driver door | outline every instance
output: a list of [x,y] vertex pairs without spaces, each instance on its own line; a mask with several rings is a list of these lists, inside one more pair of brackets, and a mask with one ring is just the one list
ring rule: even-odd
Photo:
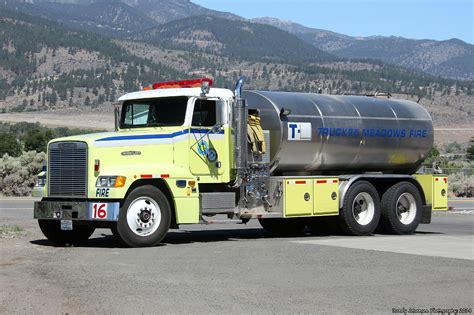
[[201,99],[195,99],[191,125],[189,132],[189,160],[190,170],[192,174],[200,177],[200,183],[220,181],[221,177],[224,173],[224,170],[229,168],[229,145],[227,131],[225,125],[225,102],[217,100]]

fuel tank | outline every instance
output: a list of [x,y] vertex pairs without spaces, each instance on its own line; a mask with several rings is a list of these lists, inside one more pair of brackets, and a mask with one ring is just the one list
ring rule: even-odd
[[412,101],[396,99],[384,99],[362,96],[338,96],[303,93],[262,91],[244,91],[243,96],[246,100],[249,109],[257,109],[260,113],[262,129],[270,131],[270,158],[275,174],[295,175],[318,174],[348,174],[370,172],[397,173],[409,174],[415,172],[427,156],[433,144],[433,127],[430,115],[422,106]]

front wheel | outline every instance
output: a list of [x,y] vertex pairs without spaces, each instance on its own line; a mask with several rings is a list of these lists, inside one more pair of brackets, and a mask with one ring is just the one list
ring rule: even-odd
[[164,238],[170,228],[171,218],[171,210],[167,198],[156,186],[146,185],[134,189],[127,197],[120,212],[119,218],[114,235],[123,243],[127,246],[134,247],[143,247],[156,245]]
[[95,230],[95,228],[84,225],[77,224],[74,220],[73,223],[73,230],[61,230],[60,221],[58,220],[51,220],[39,219],[38,223],[41,230],[48,240],[57,245],[63,246],[67,244],[75,244],[80,243],[85,241],[92,235]]
[[382,197],[382,216],[381,221],[384,231],[394,234],[412,234],[416,229],[421,221],[422,209],[421,197],[419,191],[412,183],[406,182],[400,182],[387,190]]

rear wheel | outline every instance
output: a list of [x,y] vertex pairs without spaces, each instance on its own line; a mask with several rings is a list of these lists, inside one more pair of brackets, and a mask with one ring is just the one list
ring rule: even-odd
[[115,236],[123,243],[127,246],[134,247],[139,247],[152,246],[158,244],[165,236],[169,229],[171,221],[171,210],[167,198],[156,186],[146,185],[134,189],[127,197],[120,212],[119,219],[115,230],[113,230]]
[[368,235],[374,232],[378,225],[381,213],[380,199],[377,191],[373,185],[366,181],[358,181],[351,185],[344,198],[343,205],[339,215],[339,223],[342,230],[346,233],[352,235]]
[[57,245],[63,246],[67,244],[77,244],[85,241],[92,235],[95,230],[95,228],[84,225],[81,225],[73,221],[73,230],[61,230],[60,221],[58,220],[49,220],[39,219],[38,222],[40,228],[43,233],[47,238],[50,241]]
[[296,218],[282,219],[284,218],[270,218],[266,219],[259,219],[259,222],[264,229],[269,232],[274,234],[285,235],[289,235],[298,234],[302,232],[305,227],[305,223],[303,220]]
[[381,223],[385,232],[396,234],[412,234],[416,229],[421,221],[422,209],[421,197],[419,191],[412,183],[406,182],[400,182],[387,190],[382,197],[382,216]]

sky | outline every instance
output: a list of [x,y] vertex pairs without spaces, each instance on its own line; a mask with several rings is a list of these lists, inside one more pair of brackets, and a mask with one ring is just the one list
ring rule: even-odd
[[201,0],[190,0],[195,3],[210,9],[229,12],[239,15],[245,18],[250,18],[270,16],[299,23],[309,27],[323,29],[353,36],[370,36],[375,35],[392,36],[400,36],[408,38],[445,40],[453,38],[457,38],[472,44],[474,40],[474,0],[317,0]]

